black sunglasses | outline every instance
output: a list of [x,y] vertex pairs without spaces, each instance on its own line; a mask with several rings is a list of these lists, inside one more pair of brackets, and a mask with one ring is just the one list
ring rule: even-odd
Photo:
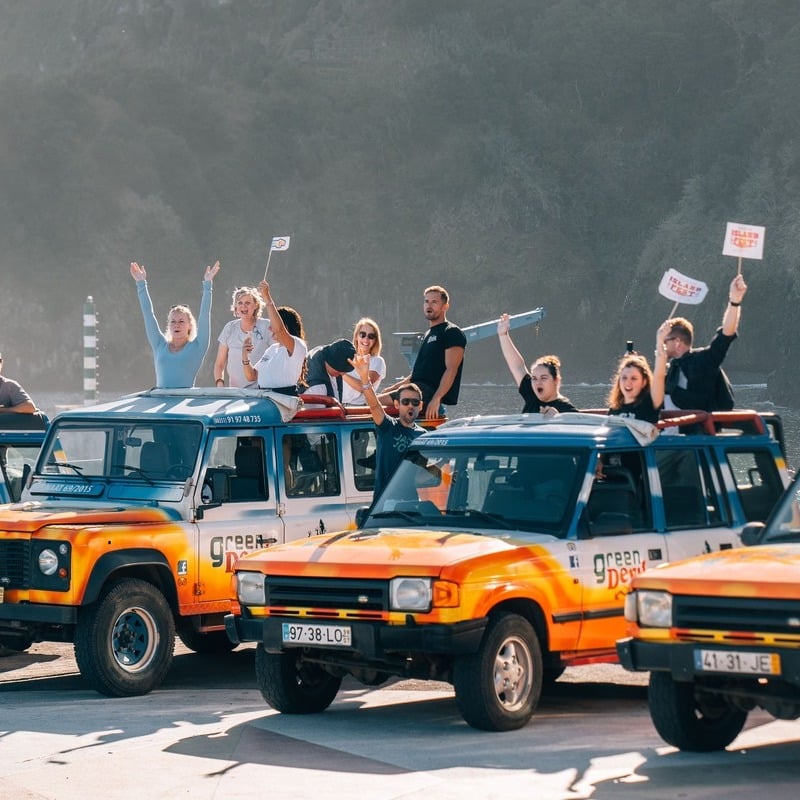
[[365,337],[371,340],[377,339],[376,338],[376,334],[374,333],[369,333],[365,331],[359,331],[357,335],[361,338],[365,338]]
[[399,402],[403,405],[407,406],[411,405],[415,407],[419,406],[421,404],[421,400],[417,398],[402,398]]

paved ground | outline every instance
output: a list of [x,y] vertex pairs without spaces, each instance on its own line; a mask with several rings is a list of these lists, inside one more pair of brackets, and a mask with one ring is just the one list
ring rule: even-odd
[[301,800],[320,797],[330,800],[461,800],[467,797],[513,800],[712,800],[751,800],[753,796],[792,797],[797,795],[800,722],[776,722],[761,712],[752,714],[747,729],[727,752],[686,755],[664,745],[653,729],[647,710],[644,678],[611,666],[570,669],[542,701],[531,723],[520,731],[498,734],[475,731],[462,722],[449,685],[405,680],[375,690],[347,683],[328,712],[307,716],[280,715],[266,706],[254,684],[252,649],[243,648],[218,659],[196,655],[178,645],[175,663],[162,688],[140,698],[104,698],[87,687],[77,672],[70,645],[40,644],[23,653],[0,659],[0,800],[130,800],[134,798],[210,800]]

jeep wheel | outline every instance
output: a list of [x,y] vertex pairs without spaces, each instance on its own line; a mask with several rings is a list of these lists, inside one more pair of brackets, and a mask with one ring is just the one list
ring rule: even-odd
[[652,671],[649,682],[648,699],[650,714],[656,730],[665,742],[682,750],[701,752],[721,750],[734,741],[743,728],[747,717],[747,712],[729,705],[724,699],[708,694],[699,694],[694,683],[675,681],[669,673]]
[[543,665],[540,645],[536,633],[528,621],[516,614],[501,614],[492,621],[486,631],[478,653],[457,658],[454,666],[453,679],[457,704],[466,722],[473,727],[484,730],[505,731],[521,728],[528,722],[540,698],[543,678]]
[[255,666],[257,683],[264,698],[270,706],[281,713],[296,714],[309,714],[322,712],[333,702],[341,684],[341,678],[332,675],[316,665],[304,663],[299,658],[300,650],[288,650],[279,654],[267,653],[260,644],[256,649]]
[[178,628],[178,636],[183,644],[189,649],[199,654],[206,654],[219,655],[227,653],[234,649],[237,645],[231,642],[224,630],[202,633],[191,627]]
[[171,665],[175,638],[175,627],[172,612],[162,593],[150,583],[137,579],[125,579],[111,585],[98,601],[85,609],[80,614],[75,637],[75,657],[81,673],[98,692],[110,696],[132,696],[145,694],[160,685]]

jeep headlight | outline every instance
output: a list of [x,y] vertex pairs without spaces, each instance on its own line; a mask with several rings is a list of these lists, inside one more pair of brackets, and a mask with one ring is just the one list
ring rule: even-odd
[[426,612],[431,609],[431,578],[405,577],[391,579],[390,585],[390,609],[396,611],[415,611]]
[[637,623],[642,627],[669,628],[672,624],[672,595],[667,592],[646,590],[638,590],[628,595],[626,599],[625,616],[627,620]]
[[38,567],[42,574],[49,576],[55,574],[58,569],[59,564],[57,554],[50,548],[41,550],[38,556]]
[[237,598],[240,604],[244,606],[254,605],[258,606],[266,605],[265,577],[261,572],[253,572],[243,571],[236,573]]

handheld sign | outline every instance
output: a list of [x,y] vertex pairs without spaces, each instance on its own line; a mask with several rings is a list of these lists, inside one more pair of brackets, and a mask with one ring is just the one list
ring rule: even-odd
[[669,317],[673,316],[679,303],[690,304],[701,304],[708,292],[708,286],[703,282],[686,276],[674,269],[669,269],[663,276],[659,285],[659,293],[675,303]]
[[722,255],[738,256],[738,273],[741,274],[741,263],[743,258],[762,260],[765,231],[765,227],[749,225],[728,221]]
[[291,236],[280,236],[272,238],[267,261],[263,280],[266,280],[268,270],[272,251],[285,251],[289,249]]

